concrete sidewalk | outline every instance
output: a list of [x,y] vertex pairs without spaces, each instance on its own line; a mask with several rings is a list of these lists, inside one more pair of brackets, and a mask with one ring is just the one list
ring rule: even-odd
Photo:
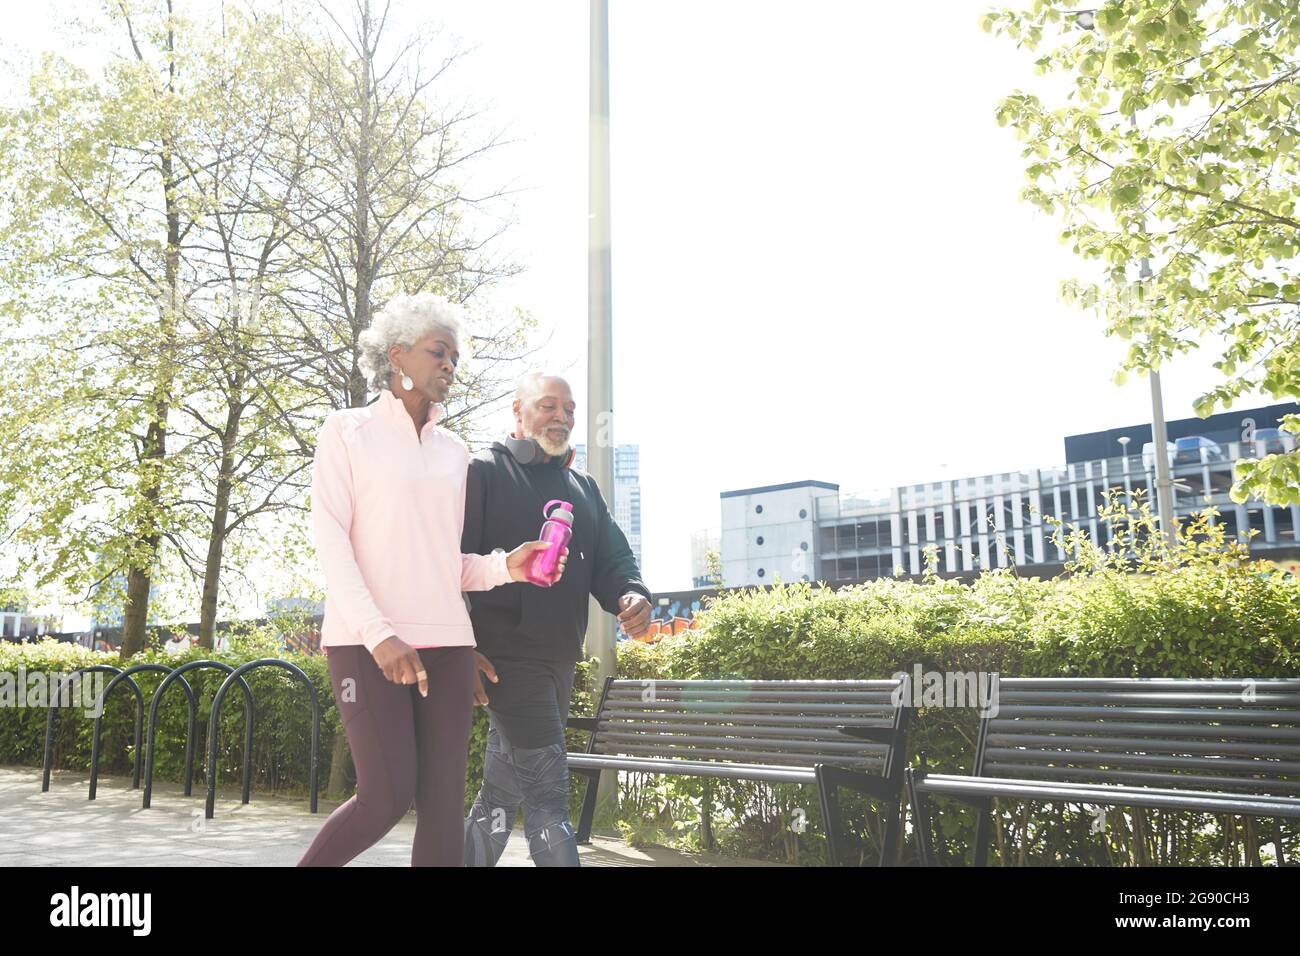
[[[318,814],[310,814],[307,801],[253,793],[250,804],[240,804],[238,787],[219,789],[213,820],[203,819],[205,790],[196,783],[193,796],[185,797],[179,784],[155,781],[150,809],[141,809],[142,789],[129,789],[130,778],[100,776],[96,801],[87,800],[89,773],[84,771],[55,771],[49,792],[41,793],[41,769],[25,767],[0,767],[0,866],[294,866],[336,804],[320,800]],[[617,838],[595,836],[591,845],[579,848],[583,866],[631,866],[710,867],[782,865],[710,855],[686,854],[660,847],[633,849]],[[351,865],[408,866],[416,819],[412,813]],[[532,866],[521,827],[514,832],[499,866]]]

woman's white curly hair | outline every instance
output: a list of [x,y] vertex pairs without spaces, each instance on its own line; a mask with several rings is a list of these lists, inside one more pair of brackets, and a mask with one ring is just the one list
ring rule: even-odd
[[383,309],[372,317],[372,325],[359,336],[359,364],[372,391],[390,388],[391,377],[394,370],[387,355],[394,344],[410,348],[419,340],[439,330],[453,335],[464,360],[463,325],[465,313],[462,307],[432,293],[420,293],[413,295],[398,295],[389,300]]

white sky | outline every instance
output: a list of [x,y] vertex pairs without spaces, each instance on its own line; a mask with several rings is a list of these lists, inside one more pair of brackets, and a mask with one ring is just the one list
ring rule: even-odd
[[[1135,375],[1122,389],[1111,382],[1124,346],[1103,336],[1101,319],[1060,303],[1059,280],[1095,269],[1055,241],[1060,223],[1019,201],[1024,166],[1015,134],[993,119],[998,98],[1018,88],[1039,88],[1028,57],[977,27],[985,0],[950,0],[926,8],[922,25],[916,5],[827,0],[612,0],[610,26],[615,442],[641,446],[644,577],[656,591],[689,587],[690,532],[719,525],[719,491],[810,478],[840,483],[844,492],[1062,463],[1064,435],[1150,420],[1149,384]],[[587,3],[581,0],[445,0],[427,5],[408,0],[400,16],[412,23],[432,12],[471,52],[447,79],[450,96],[472,95],[516,141],[478,171],[484,182],[515,182],[518,221],[505,241],[528,270],[494,293],[494,305],[526,307],[554,332],[545,364],[567,371],[582,413],[586,398],[587,248]],[[1192,417],[1192,400],[1219,380],[1204,349],[1163,369],[1166,417]],[[8,47],[49,44],[44,4],[3,2]],[[582,417],[574,439],[586,440]]]

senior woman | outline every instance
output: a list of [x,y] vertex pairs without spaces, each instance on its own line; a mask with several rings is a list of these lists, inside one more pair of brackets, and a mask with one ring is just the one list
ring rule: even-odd
[[[366,406],[335,411],[324,422],[315,452],[311,506],[316,545],[326,578],[326,602],[321,641],[357,773],[357,793],[329,817],[298,865],[341,866],[381,839],[415,803],[418,815],[411,865],[463,865],[463,815],[468,744],[474,702],[475,642],[462,591],[485,590],[522,578],[525,559],[548,543],[529,541],[508,554],[460,554],[469,450],[461,439],[438,424],[459,361],[460,309],[434,295],[394,297],[361,336],[361,366],[379,399]],[[562,574],[566,548],[554,581]]]

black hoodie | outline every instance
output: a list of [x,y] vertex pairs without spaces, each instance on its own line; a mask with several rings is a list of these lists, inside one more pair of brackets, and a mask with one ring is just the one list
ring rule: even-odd
[[525,542],[538,539],[545,518],[541,510],[550,498],[572,502],[574,521],[565,573],[556,584],[547,589],[524,582],[512,582],[487,591],[467,592],[477,649],[490,659],[495,655],[535,658],[563,662],[582,660],[590,593],[607,613],[618,614],[618,598],[631,591],[651,599],[624,534],[613,519],[593,477],[566,466],[561,458],[521,465],[504,444],[498,442],[471,458],[467,476],[465,516],[461,552],[487,554],[499,548],[508,551]]

